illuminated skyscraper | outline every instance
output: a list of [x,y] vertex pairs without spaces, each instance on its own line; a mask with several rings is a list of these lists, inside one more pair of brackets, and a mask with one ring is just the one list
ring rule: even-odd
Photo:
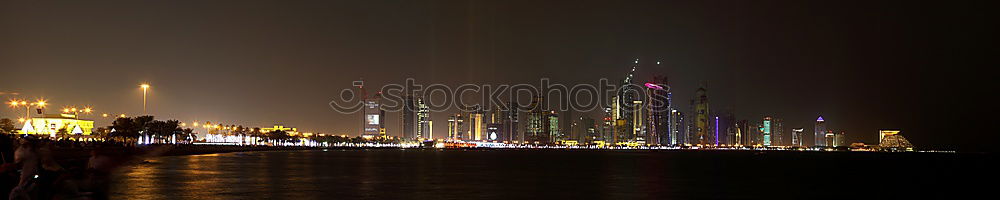
[[791,134],[791,146],[801,147],[805,146],[804,141],[804,133],[803,135],[804,129],[802,128],[793,128]]
[[672,115],[670,119],[671,121],[672,130],[671,139],[671,145],[683,145],[688,143],[688,132],[687,125],[685,119],[684,113],[674,109],[670,111]]
[[385,131],[384,120],[385,112],[381,109],[380,98],[381,98],[380,94],[376,94],[376,95],[370,98],[364,99],[364,115],[362,120],[363,128],[361,136],[364,138],[369,139],[377,137],[381,138],[385,136]]
[[614,141],[613,137],[614,137],[615,124],[614,115],[611,107],[605,107],[603,116],[602,121],[600,135],[601,133],[600,140],[610,143]]
[[[634,112],[640,109],[641,104],[637,105],[633,103],[637,100],[638,93],[641,89],[633,83],[635,71],[639,64],[638,58],[636,59],[630,70],[626,75],[622,81],[617,95],[614,99],[614,110],[617,111],[615,120],[623,120],[624,124],[616,125],[617,131],[622,131],[616,134],[616,142],[635,142],[635,132],[642,123],[636,124],[636,121]],[[640,117],[638,121],[641,122],[643,118]]]
[[449,139],[460,140],[464,139],[463,137],[463,133],[465,133],[463,116],[460,114],[456,114],[448,117],[448,137]]
[[551,111],[544,117],[546,118],[544,127],[546,132],[548,132],[548,143],[554,143],[558,141],[562,138],[562,132],[559,126],[559,116],[555,111]]
[[834,141],[833,143],[834,147],[846,147],[849,145],[848,144],[845,131],[839,131],[841,132],[836,132],[834,136]]
[[468,126],[468,136],[469,136],[467,140],[474,140],[478,141],[484,139],[486,122],[484,120],[484,112],[480,109],[477,108],[474,112],[469,113],[467,122]]
[[647,114],[646,121],[646,143],[649,144],[664,145],[669,144],[670,126],[670,122],[669,118],[671,117],[670,100],[669,92],[666,86],[666,78],[662,76],[654,76],[653,81],[645,84],[646,88],[646,104],[647,102],[646,110]]
[[643,107],[643,101],[639,100],[632,101],[632,109],[631,114],[634,116],[630,118],[634,121],[631,122],[633,130],[630,134],[628,142],[636,142],[640,144],[646,144],[645,118],[645,113]]
[[422,98],[416,98],[417,112],[417,119],[416,138],[431,139],[433,138],[432,131],[432,124],[430,116],[429,108],[424,102]]
[[531,104],[528,109],[527,123],[525,129],[524,137],[524,141],[528,143],[541,143],[549,141],[547,129],[546,127],[547,123],[546,113],[542,104],[545,102],[543,97],[537,96],[533,98],[533,99]]
[[519,128],[518,123],[518,113],[520,109],[516,103],[512,102],[508,102],[508,107],[507,105],[506,110],[502,111],[504,119],[503,118],[501,132],[503,132],[503,141],[518,141],[522,140],[521,136],[518,131]]
[[691,141],[701,145],[709,145],[714,143],[709,141],[714,139],[712,137],[708,132],[709,130],[709,102],[706,94],[706,90],[704,85],[697,90],[695,97],[692,101],[692,106],[694,109],[694,119],[693,128],[694,134],[692,139],[696,140],[698,141]]
[[772,144],[772,135],[771,137],[772,131],[773,126],[772,128],[773,119],[769,116],[765,116],[767,117],[764,117],[762,130],[763,144],[765,146],[771,146]]
[[735,132],[738,143],[735,145],[745,146],[749,146],[754,145],[754,137],[752,133],[751,126],[747,120],[740,120],[735,123]]
[[400,113],[400,124],[401,138],[409,140],[413,140],[418,138],[419,127],[417,121],[417,115],[416,113],[418,110],[416,102],[412,96],[408,95],[404,97],[403,96],[402,109]]
[[818,117],[815,124],[814,139],[814,146],[826,146],[827,143],[826,138],[827,129],[826,128],[825,121],[821,115],[820,117]]
[[510,138],[505,138],[504,127],[504,122],[506,118],[506,113],[502,105],[496,105],[491,111],[489,116],[487,120],[486,129],[486,134],[485,139],[491,141],[506,141]]
[[835,146],[834,141],[835,143],[835,135],[833,131],[831,130],[827,130],[827,131],[824,135],[824,136],[825,147],[833,147]]

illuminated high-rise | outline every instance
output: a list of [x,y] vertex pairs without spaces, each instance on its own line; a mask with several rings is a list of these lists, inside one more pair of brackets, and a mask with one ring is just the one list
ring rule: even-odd
[[428,105],[424,102],[422,98],[417,98],[416,101],[417,111],[416,138],[431,139],[433,138],[432,131],[432,121],[430,117],[430,113]]
[[740,120],[735,123],[735,129],[736,141],[737,141],[736,145],[743,146],[750,146],[754,145],[754,136],[752,132],[750,124],[747,120]]
[[845,131],[835,132],[833,139],[834,138],[833,146],[836,147],[846,147],[849,145],[848,144]]
[[377,137],[381,138],[385,137],[385,132],[384,119],[385,113],[381,107],[380,100],[381,96],[377,93],[375,96],[368,98],[364,99],[364,106],[363,108],[364,112],[363,120],[362,118],[363,127],[361,135],[364,138],[369,139]]
[[835,143],[835,136],[834,131],[830,130],[826,130],[828,131],[824,134],[824,142],[825,142],[823,146],[826,147],[833,147],[835,146],[834,141]]
[[671,115],[669,90],[668,92],[666,84],[666,77],[660,76],[654,76],[653,81],[645,84],[646,88],[646,105],[646,135],[645,139],[647,144],[665,145],[669,144],[670,132],[670,119]]
[[772,138],[773,120],[770,116],[766,116],[762,122],[762,135],[763,145],[766,146],[771,146],[772,144]]
[[496,105],[492,110],[486,120],[486,132],[485,139],[491,141],[506,141],[510,139],[505,138],[504,127],[504,122],[506,118],[506,113],[502,105]]
[[506,109],[501,111],[503,119],[501,123],[503,124],[501,131],[503,134],[503,141],[517,141],[522,140],[521,136],[518,131],[519,128],[518,123],[518,113],[520,109],[516,103],[512,102],[508,102]]
[[462,115],[460,114],[456,114],[448,117],[448,139],[459,140],[465,139],[464,138],[463,133],[465,133],[464,124],[464,119]]
[[528,109],[528,115],[526,119],[527,121],[523,140],[527,143],[541,143],[549,141],[546,124],[547,125],[546,121],[548,121],[546,117],[546,113],[542,104],[545,102],[543,97],[537,96],[532,98],[533,99]]
[[614,137],[615,124],[614,115],[611,107],[605,107],[604,109],[601,127],[600,136],[600,140],[604,141],[609,143],[614,141],[613,137]]
[[546,120],[544,122],[544,128],[547,133],[548,131],[547,138],[549,143],[554,143],[558,141],[562,138],[562,130],[560,130],[559,121],[559,116],[556,111],[552,111],[545,115]]
[[805,146],[804,141],[804,129],[802,128],[793,128],[791,134],[791,144],[789,145],[799,147]]
[[468,131],[467,135],[469,136],[467,140],[474,140],[478,141],[484,139],[486,128],[486,123],[484,120],[484,112],[480,109],[477,108],[475,111],[469,113],[467,122],[468,126]]
[[784,139],[786,136],[783,125],[785,124],[781,118],[775,118],[772,118],[771,135],[771,145],[774,146],[785,146],[785,141]]
[[826,126],[825,121],[822,116],[819,116],[816,121],[815,123],[814,138],[814,146],[826,146],[827,143],[826,138],[827,129]]
[[670,117],[672,129],[670,145],[683,145],[688,143],[688,132],[687,125],[685,122],[685,117],[684,113],[678,110],[674,109],[671,112],[671,119]]
[[[616,142],[635,142],[635,133],[642,123],[636,124],[637,119],[635,119],[636,115],[634,113],[635,111],[640,109],[641,104],[634,104],[641,89],[633,83],[635,71],[639,64],[639,60],[637,58],[633,64],[630,71],[626,75],[620,84],[617,95],[614,99],[614,109],[616,113],[615,121],[622,120],[622,124],[616,126],[618,133],[616,133]],[[640,123],[643,118],[639,118]]]
[[415,101],[413,96],[408,95],[403,97],[402,108],[400,115],[400,126],[401,138],[409,140],[413,140],[418,138],[418,130],[417,113],[418,109]]
[[692,100],[693,114],[694,112],[693,126],[692,128],[694,132],[692,137],[692,139],[697,141],[691,141],[694,143],[701,145],[709,145],[714,143],[709,141],[714,139],[708,134],[709,128],[709,102],[706,94],[706,90],[704,86],[701,86],[696,92],[695,98]]
[[646,136],[645,125],[646,127],[645,119],[645,111],[643,108],[643,101],[639,100],[634,100],[632,103],[632,110],[631,114],[634,116],[630,118],[634,121],[631,122],[633,130],[630,134],[629,142],[636,142],[640,144],[646,144]]

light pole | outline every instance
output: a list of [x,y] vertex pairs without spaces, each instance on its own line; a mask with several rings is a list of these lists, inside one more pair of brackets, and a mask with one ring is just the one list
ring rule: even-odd
[[143,84],[140,85],[140,86],[143,90],[143,114],[146,115],[147,115],[146,102],[147,90],[149,89],[150,85],[145,83]]
[[11,100],[7,103],[12,107],[10,108],[15,108],[19,106],[24,106],[25,108],[25,115],[24,119],[26,120],[30,118],[30,110],[31,106],[35,106],[38,108],[44,108],[47,104],[46,100],[37,100],[36,102],[30,103],[24,100]]

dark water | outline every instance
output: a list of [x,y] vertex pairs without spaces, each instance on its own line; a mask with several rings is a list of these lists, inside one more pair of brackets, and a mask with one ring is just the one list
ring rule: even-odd
[[981,155],[943,154],[828,153],[806,152],[725,152],[691,151],[676,152],[524,150],[332,150],[318,151],[252,152],[154,158],[116,178],[112,199],[427,199],[774,199],[902,199],[953,198],[957,195],[978,195],[987,187],[969,181],[986,178],[986,158]]

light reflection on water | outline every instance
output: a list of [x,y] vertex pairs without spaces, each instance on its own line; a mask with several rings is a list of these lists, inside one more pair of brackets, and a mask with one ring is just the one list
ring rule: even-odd
[[[926,160],[886,159],[877,155],[857,156],[802,156],[793,154],[780,156],[757,156],[752,153],[632,152],[570,151],[551,150],[537,151],[503,150],[499,151],[423,150],[330,150],[233,153],[153,158],[117,176],[112,189],[112,199],[399,199],[536,199],[544,198],[563,199],[571,198],[601,199],[752,198],[771,198],[775,187],[785,188],[784,193],[792,197],[827,191],[824,188],[837,186],[846,191],[877,192],[878,188],[846,183],[853,179],[861,179],[878,176],[872,168],[895,166],[909,162],[926,164]],[[805,184],[791,184],[810,176],[843,177],[844,183],[835,181]],[[901,175],[892,179],[931,185],[926,179]],[[868,165],[842,165],[860,160]],[[914,171],[927,170],[914,167]]]

